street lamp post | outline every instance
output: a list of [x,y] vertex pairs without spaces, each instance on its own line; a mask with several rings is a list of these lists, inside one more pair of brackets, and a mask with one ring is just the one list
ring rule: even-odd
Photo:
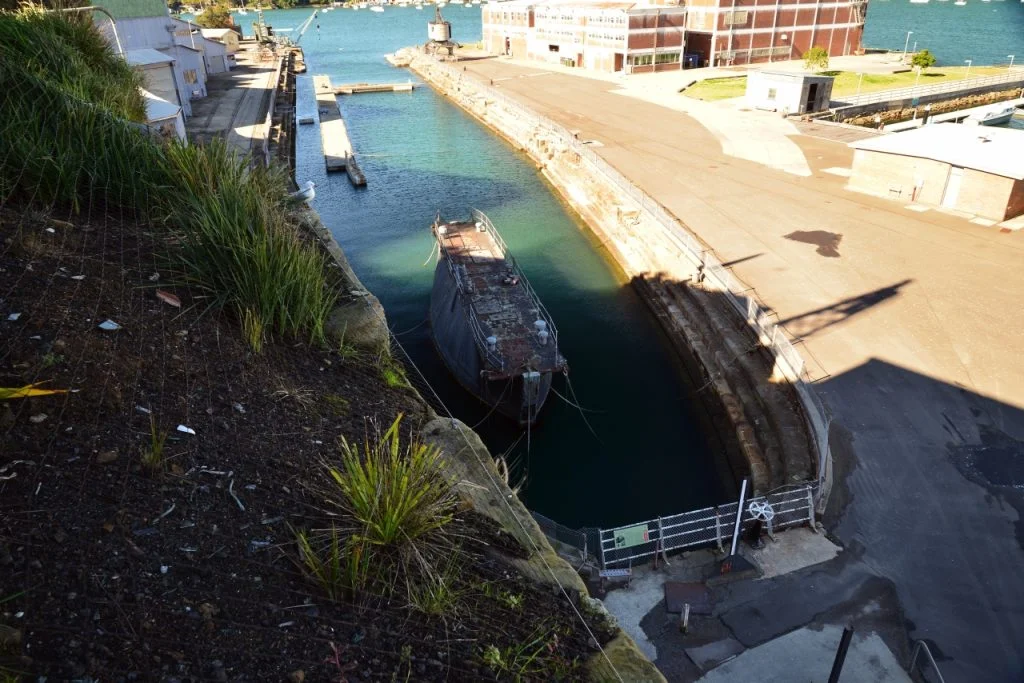
[[864,74],[862,72],[858,74],[859,78],[858,81],[857,96],[859,96],[860,95],[863,78]]
[[964,61],[967,65],[967,68],[965,74],[965,80],[969,78],[969,74],[972,63],[972,59],[968,59]]
[[906,37],[905,46],[903,52],[902,63],[903,61],[905,64],[908,49],[911,35],[913,34],[913,31],[908,31]]
[[1009,60],[1009,68],[1012,69],[1015,55],[1008,55]]

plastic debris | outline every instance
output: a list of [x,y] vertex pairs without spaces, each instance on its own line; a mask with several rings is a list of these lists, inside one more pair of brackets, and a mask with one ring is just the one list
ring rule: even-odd
[[176,429],[178,432],[190,435],[196,435],[196,431],[182,424],[179,424]]
[[160,570],[161,574],[167,574],[169,570],[169,566],[163,565],[161,565]]
[[48,417],[48,415],[44,413],[38,413],[40,414],[32,415],[29,419],[29,421],[34,424],[40,424],[45,421]]
[[155,272],[147,279],[151,282],[155,282],[159,280],[161,275],[157,272]]
[[7,320],[10,321],[16,321],[20,318],[22,314],[20,312],[18,313],[12,313],[8,315]]
[[238,412],[242,414],[244,414],[246,411],[244,407],[242,404],[235,402],[237,403],[233,403],[233,409]]
[[48,227],[49,228],[45,228],[45,232],[52,234],[56,234],[56,230],[54,228]]
[[241,511],[245,512],[245,507],[237,495],[233,492],[233,478],[229,484],[229,488],[228,490],[229,494],[234,500],[240,509]]
[[151,410],[140,405],[136,405],[135,408],[136,411],[143,414],[151,414],[152,412]]
[[85,275],[84,274],[80,275],[71,276],[70,279],[80,281],[85,279]]
[[106,331],[115,331],[120,330],[122,326],[113,321],[108,319],[98,325],[99,328]]

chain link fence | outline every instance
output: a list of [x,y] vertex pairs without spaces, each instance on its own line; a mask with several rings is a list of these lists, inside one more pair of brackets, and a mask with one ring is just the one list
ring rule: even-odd
[[831,419],[829,411],[811,384],[828,376],[823,372],[812,378],[805,358],[794,346],[799,342],[780,324],[773,319],[774,313],[758,297],[753,288],[746,285],[685,224],[606,161],[573,132],[539,115],[484,83],[468,77],[465,73],[428,55],[423,55],[417,67],[431,78],[449,86],[449,95],[457,100],[481,103],[486,107],[498,105],[514,116],[516,131],[506,130],[501,131],[524,146],[538,138],[548,138],[577,154],[581,164],[585,163],[640,206],[640,210],[677,246],[682,256],[698,267],[704,289],[721,292],[735,313],[769,351],[775,360],[775,368],[794,385],[808,425],[818,465],[818,493],[828,495],[828,486],[825,479],[830,468],[829,427]]

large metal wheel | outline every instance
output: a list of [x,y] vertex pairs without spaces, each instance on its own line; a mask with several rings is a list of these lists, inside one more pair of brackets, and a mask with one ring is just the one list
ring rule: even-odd
[[765,501],[751,501],[748,506],[748,513],[755,519],[761,520],[765,522],[769,522],[774,518],[775,513],[771,505]]

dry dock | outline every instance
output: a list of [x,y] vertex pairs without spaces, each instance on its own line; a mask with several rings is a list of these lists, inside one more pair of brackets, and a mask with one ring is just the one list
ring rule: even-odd
[[365,185],[366,181],[354,158],[354,151],[337,102],[335,91],[328,76],[314,76],[314,88],[319,114],[322,146],[327,172],[346,170],[352,183],[357,186]]

